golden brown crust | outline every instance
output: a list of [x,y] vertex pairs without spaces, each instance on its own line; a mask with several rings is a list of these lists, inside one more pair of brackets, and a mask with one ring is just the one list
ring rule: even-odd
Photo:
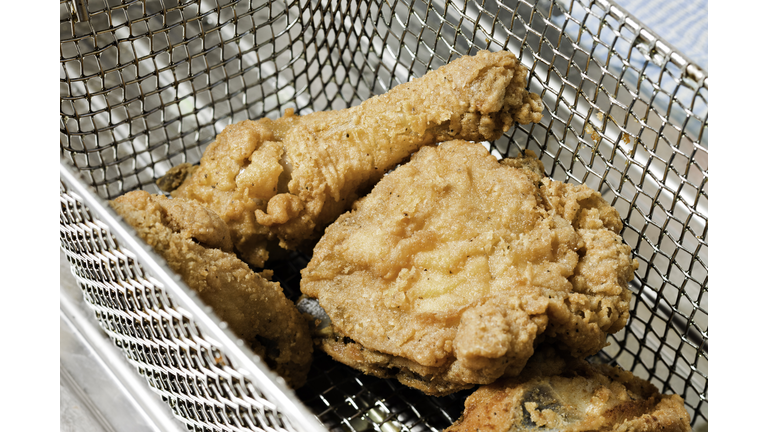
[[[265,187],[273,186],[269,179],[276,163],[274,145],[270,145],[270,141],[274,139],[272,120],[264,119],[257,122],[245,121],[226,127],[208,147],[197,170],[184,181],[182,185],[170,194],[175,198],[184,198],[197,201],[216,213],[229,226],[231,238],[238,254],[244,261],[261,268],[268,257],[267,249],[270,236],[269,229],[257,223],[255,213],[257,209],[266,209],[267,202],[262,199]],[[253,179],[263,172],[265,180],[260,183]],[[263,163],[259,156],[266,152]]]
[[444,432],[508,432],[529,430],[571,432],[583,431],[662,432],[681,432],[690,431],[690,419],[680,395],[661,395],[653,385],[619,368],[606,365],[591,365],[586,362],[562,357],[553,350],[548,349],[536,354],[520,376],[501,380],[489,385],[481,387],[466,400],[464,414]]
[[422,391],[427,394],[439,396],[451,394],[457,391],[471,388],[476,384],[458,383],[445,380],[446,367],[434,367],[424,366],[406,358],[371,350],[349,339],[332,333],[331,336],[318,337],[316,341],[322,350],[335,360],[361,371],[366,374],[380,378],[395,378],[403,384]]
[[505,158],[499,161],[500,164],[522,170],[535,181],[539,181],[546,176],[545,172],[545,168],[542,162],[538,159],[533,151],[526,149],[523,154],[518,155],[518,157],[510,158]]
[[176,189],[185,181],[187,177],[191,176],[199,166],[188,163],[182,163],[171,168],[161,177],[155,182],[159,189],[164,192],[171,192]]
[[135,190],[116,199],[110,204],[168,264],[230,327],[235,334],[249,344],[291,387],[300,387],[305,381],[312,359],[312,346],[307,322],[299,313],[292,302],[285,297],[279,284],[270,281],[261,274],[254,272],[231,252],[233,247],[226,224],[212,211],[193,201],[179,198],[172,199]]
[[539,122],[543,107],[539,97],[525,90],[527,71],[512,53],[482,51],[476,55],[462,57],[420,78],[398,86],[383,95],[374,97],[355,107],[339,111],[317,112],[299,118],[289,111],[279,120],[246,121],[227,127],[207,149],[199,169],[172,195],[198,200],[218,213],[230,227],[238,253],[249,263],[261,267],[268,256],[266,246],[271,239],[278,239],[282,248],[295,249],[307,240],[319,237],[324,227],[349,208],[360,192],[376,182],[388,171],[421,147],[456,138],[471,140],[495,140],[514,123]]
[[540,121],[543,107],[537,95],[531,95],[525,90],[527,71],[511,53],[483,51],[474,56],[464,56],[420,78],[398,86],[383,95],[372,98],[355,107],[340,111],[314,113],[301,118],[300,122],[288,132],[284,141],[286,151],[293,166],[292,179],[288,186],[290,194],[299,198],[304,207],[285,223],[270,225],[285,247],[294,248],[305,239],[321,233],[321,229],[350,207],[360,189],[375,183],[388,171],[421,147],[456,138],[468,140],[496,140],[516,121],[523,124]]
[[554,340],[575,356],[584,357],[604,348],[607,334],[623,327],[628,317],[630,294],[627,285],[637,264],[631,258],[631,251],[618,234],[622,224],[616,212],[595,192],[581,186],[565,185],[540,176],[535,170],[519,169],[497,161],[481,144],[453,141],[421,149],[411,160],[383,178],[369,194],[331,225],[315,248],[313,258],[302,272],[301,292],[318,300],[330,317],[335,334],[376,353],[387,355],[388,368],[399,358],[405,373],[423,374],[426,367],[431,380],[455,384],[455,391],[469,384],[488,384],[501,376],[518,374],[541,340]]

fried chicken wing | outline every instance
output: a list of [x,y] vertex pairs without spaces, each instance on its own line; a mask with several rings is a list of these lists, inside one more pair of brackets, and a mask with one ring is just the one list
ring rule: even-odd
[[244,121],[227,127],[207,149],[197,170],[171,195],[197,200],[215,211],[229,225],[236,250],[249,263],[261,267],[269,255],[268,246],[271,239],[277,239],[283,248],[294,249],[308,239],[317,239],[327,225],[349,208],[359,194],[421,147],[452,139],[479,140],[496,140],[516,122],[523,124],[540,121],[543,107],[539,96],[525,91],[527,71],[512,53],[482,51],[476,55],[462,57],[420,78],[398,86],[383,95],[374,97],[353,108],[297,116],[289,109],[282,118],[275,120]]
[[151,195],[144,191],[133,191],[115,199],[111,205],[166,262],[230,327],[235,334],[251,346],[273,370],[282,376],[290,386],[297,388],[304,384],[310,365],[313,351],[307,321],[302,317],[292,302],[286,298],[279,284],[268,280],[269,272],[255,273],[232,252],[233,245],[227,225],[212,211],[193,201],[180,198],[169,199],[161,195]]
[[585,361],[563,358],[551,351],[546,351],[546,355],[536,354],[521,376],[501,380],[480,388],[467,398],[463,416],[444,432],[514,432],[518,431],[599,432],[683,432],[690,431],[690,417],[679,395],[662,395],[654,385],[620,368],[606,365],[592,365]]
[[622,225],[618,212],[607,204],[598,193],[584,186],[564,184],[542,176],[543,166],[531,153],[527,157],[498,161],[481,144],[452,140],[435,147],[424,147],[408,162],[385,176],[368,195],[330,226],[316,246],[312,260],[302,272],[301,289],[306,296],[317,299],[330,318],[332,330],[319,340],[320,346],[335,359],[375,376],[396,378],[429,394],[444,394],[518,374],[541,341],[553,340],[569,353],[582,358],[595,353],[605,346],[607,334],[620,330],[628,321],[630,294],[627,285],[637,264],[619,235]]

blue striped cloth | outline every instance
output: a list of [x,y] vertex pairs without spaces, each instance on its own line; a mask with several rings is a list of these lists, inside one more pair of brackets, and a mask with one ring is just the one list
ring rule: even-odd
[[613,1],[634,16],[648,28],[668,42],[680,52],[703,69],[708,70],[708,0],[615,0]]
[[[707,35],[708,23],[707,0],[690,0],[686,2],[679,0],[612,0],[636,18],[644,27],[649,29],[674,47],[678,51],[704,70],[708,70],[708,40]],[[653,99],[656,107],[662,112],[670,111],[668,117],[679,125],[683,124],[688,116],[686,110],[690,110],[700,119],[706,118],[708,109],[706,103],[696,103],[697,92],[703,91],[686,85],[678,85],[677,80],[661,79],[661,67],[645,59],[641,56],[635,55],[628,60],[632,67],[624,71],[621,63],[613,62],[606,66],[616,76],[622,73],[636,78],[639,70],[648,78],[640,81],[639,93],[648,100]],[[601,32],[599,20],[587,19],[588,11],[582,8],[573,7],[569,18],[564,15],[556,16],[553,20],[556,24],[565,25],[566,19],[573,19],[577,22],[585,23],[585,28],[592,37],[598,36],[603,44],[598,44],[590,37],[581,37],[579,26],[565,26],[566,31],[573,40],[579,40],[584,49],[592,51],[599,57],[605,58],[607,46],[614,46],[619,53],[630,52],[630,41],[616,35],[612,32]],[[600,8],[587,0],[577,0],[581,5],[599,13]],[[671,103],[669,98],[656,96],[660,88],[666,95],[674,95],[675,103]]]

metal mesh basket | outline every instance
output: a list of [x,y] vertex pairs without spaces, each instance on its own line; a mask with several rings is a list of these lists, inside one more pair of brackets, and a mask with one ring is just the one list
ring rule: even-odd
[[[541,157],[549,175],[558,180],[586,184],[600,192],[619,211],[625,223],[623,234],[640,264],[633,285],[632,317],[625,329],[609,338],[611,345],[598,355],[600,360],[614,362],[652,382],[663,391],[682,394],[695,425],[706,425],[708,414],[708,356],[707,267],[708,215],[707,74],[608,0],[431,1],[339,2],[304,0],[273,1],[79,0],[60,2],[60,44],[61,246],[100,326],[181,421],[193,430],[440,430],[459,418],[467,392],[441,398],[429,397],[392,381],[368,377],[317,354],[307,385],[293,393],[248,351],[106,204],[106,200],[136,188],[158,193],[153,181],[179,162],[198,162],[204,148],[229,123],[266,116],[276,118],[288,107],[300,113],[348,107],[459,57],[482,49],[513,51],[531,71],[529,89],[543,96],[545,116],[538,125],[516,126],[490,146],[496,156],[513,156],[527,148]],[[291,296],[298,293],[299,272],[308,258],[299,253],[274,265],[276,276]]]

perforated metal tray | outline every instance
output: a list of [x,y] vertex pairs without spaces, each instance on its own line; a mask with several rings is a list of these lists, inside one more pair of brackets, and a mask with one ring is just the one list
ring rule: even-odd
[[[300,113],[345,108],[464,55],[483,49],[513,51],[531,71],[529,88],[542,96],[546,111],[539,125],[516,126],[490,146],[495,156],[511,156],[531,148],[543,161],[549,175],[558,180],[585,184],[601,192],[625,219],[624,237],[640,263],[633,286],[632,316],[625,330],[610,337],[611,345],[600,354],[601,361],[614,362],[657,385],[663,392],[681,393],[696,425],[706,426],[708,413],[708,284],[708,213],[707,74],[610,1],[508,1],[504,2],[410,1],[365,2],[287,1],[82,0],[60,2],[61,92],[61,246],[97,323],[180,421],[195,430],[441,430],[460,416],[466,392],[442,398],[429,397],[392,381],[366,377],[317,353],[307,386],[293,393],[257,359],[106,205],[106,200],[137,188],[159,193],[153,181],[179,162],[198,162],[204,148],[227,124],[249,118],[276,117],[289,107]],[[298,253],[271,265],[289,295],[298,295],[299,272],[309,257]]]

